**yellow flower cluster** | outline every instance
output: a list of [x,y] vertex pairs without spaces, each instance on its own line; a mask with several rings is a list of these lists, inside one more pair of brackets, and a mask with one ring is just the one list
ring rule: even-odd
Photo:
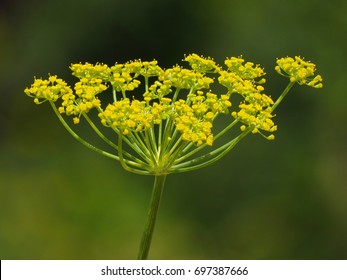
[[171,111],[171,104],[170,106],[171,99],[167,98],[162,98],[160,103],[154,102],[151,106],[145,101],[140,101],[135,99],[131,101],[127,98],[126,98],[108,105],[105,110],[99,113],[99,116],[103,125],[107,126],[120,131],[123,135],[127,135],[131,132],[139,132],[151,128],[154,124],[158,124],[164,120],[168,118]]
[[[210,92],[204,93],[201,89],[208,89],[213,82],[212,78],[206,76],[203,71],[209,71],[217,68],[216,64],[210,59],[205,59],[194,54],[186,57],[186,60],[199,66],[194,66],[200,70],[188,69],[179,66],[175,66],[164,71],[158,66],[156,61],[148,62],[134,61],[123,64],[117,64],[110,68],[110,74],[108,79],[116,91],[124,92],[128,90],[132,90],[141,83],[136,78],[141,75],[146,78],[155,76],[159,77],[147,89],[143,95],[142,101],[136,99],[132,100],[125,98],[116,101],[112,104],[108,105],[105,110],[99,113],[102,124],[117,129],[126,135],[132,132],[138,132],[143,131],[169,118],[173,120],[178,131],[182,132],[182,139],[193,142],[199,145],[206,142],[207,144],[211,145],[213,141],[213,136],[211,130],[212,126],[212,122],[216,115],[220,113],[227,113],[230,106],[229,95],[221,95],[220,97]],[[189,90],[188,99],[176,101],[177,95],[174,99],[165,97],[174,90],[177,92],[184,89]]]
[[[257,93],[252,93],[245,97],[245,101],[239,105],[240,111],[238,112],[233,112],[231,115],[240,120],[244,123],[252,127],[252,133],[261,133],[259,129],[269,132],[273,132],[277,130],[277,127],[272,120],[273,115],[271,114],[272,110],[273,100],[267,95],[256,92]],[[266,137],[269,141],[274,139],[274,135],[272,134]],[[245,130],[246,126],[241,126],[241,130]]]
[[207,73],[208,72],[215,72],[220,70],[220,67],[214,62],[212,58],[208,57],[209,58],[205,58],[196,54],[192,54],[185,57],[184,61],[187,61],[190,65],[191,68],[196,71],[199,72]]
[[[251,62],[245,62],[241,55],[240,57],[234,57],[228,58],[225,60],[225,64],[228,68],[229,72],[233,73],[245,80],[253,80],[260,77],[265,75],[265,73],[263,69]],[[261,79],[258,83],[265,83],[265,79]]]
[[257,79],[261,77],[266,73],[258,65],[254,66],[254,64],[250,62],[244,63],[244,60],[240,58],[230,58],[225,61],[225,63],[228,67],[228,71],[220,71],[218,79],[219,83],[228,89],[228,94],[236,93],[246,96],[254,92],[258,92],[259,90],[263,90],[263,87],[259,85],[265,83],[265,78]]
[[[100,107],[101,104],[100,101],[96,95],[106,90],[107,86],[103,84],[101,79],[92,77],[89,81],[87,78],[81,78],[79,82],[76,83],[74,88],[75,90],[75,95],[71,92],[67,93],[62,96],[63,101],[59,110],[60,113],[65,113],[68,115],[77,115],[79,116],[84,113],[88,113],[90,109],[96,107]],[[75,117],[74,122],[75,124],[79,123],[79,117]]]
[[159,63],[155,60],[151,61],[145,61],[140,63],[142,64],[141,68],[138,73],[143,76],[146,77],[151,77],[158,76],[163,73],[163,72],[162,68],[157,65]]
[[109,80],[111,84],[115,91],[123,92],[124,93],[127,91],[132,91],[139,86],[141,82],[133,77],[131,70],[135,70],[136,68],[129,67],[125,68],[123,64],[119,64],[112,67],[111,68],[111,75],[109,78]]
[[149,101],[153,99],[159,99],[159,100],[165,96],[171,93],[172,91],[171,87],[172,87],[170,80],[163,80],[163,83],[157,80],[148,88],[150,89],[143,94],[144,98],[144,100]]
[[117,64],[110,67],[110,75],[108,80],[111,84],[115,91],[122,92],[124,97],[125,91],[132,91],[137,88],[141,84],[140,80],[136,79],[140,75],[146,78],[160,75],[163,71],[157,64],[157,60],[150,61],[146,61],[142,62],[141,60],[134,60],[136,61],[131,61],[124,64]]
[[299,56],[295,56],[295,58],[288,57],[277,59],[277,65],[275,69],[278,73],[289,78],[292,83],[296,82],[301,85],[305,84],[312,87],[317,88],[322,88],[323,84],[322,83],[322,77],[319,75],[314,76],[315,72],[316,65],[309,61],[306,61]]
[[182,139],[188,141],[193,142],[199,145],[205,143],[212,146],[213,140],[213,135],[211,129],[214,118],[220,113],[227,113],[231,103],[228,95],[222,95],[219,97],[215,94],[209,92],[205,94],[202,90],[188,95],[189,101],[182,99],[172,103],[172,99],[164,97],[160,98],[159,102],[152,102],[150,105],[146,100],[140,101],[135,99],[131,101],[127,98],[121,100],[108,105],[104,111],[99,113],[99,116],[103,125],[118,129],[125,135],[131,132],[139,132],[151,128],[155,124],[160,124],[161,122],[170,118],[175,122],[176,129],[182,133]]
[[[218,79],[220,84],[227,88],[229,94],[236,93],[241,95],[244,99],[239,105],[240,111],[238,112],[232,112],[232,116],[252,128],[252,133],[261,133],[260,129],[269,132],[274,132],[277,128],[272,120],[273,115],[271,114],[272,110],[271,106],[274,104],[273,100],[267,95],[262,93],[264,89],[260,84],[265,83],[265,78],[260,78],[266,74],[263,69],[251,62],[247,62],[241,57],[233,57],[225,60],[225,63],[228,68],[228,71],[221,71]],[[265,138],[270,140],[275,138],[271,135]],[[246,126],[242,125],[240,129],[245,130]]]
[[212,145],[213,141],[213,136],[211,130],[212,126],[212,122],[209,120],[205,121],[198,118],[195,114],[194,110],[182,100],[178,100],[180,101],[175,102],[175,106],[178,113],[178,115],[175,119],[176,125],[177,130],[182,133],[182,139],[190,142],[197,143],[197,145],[201,145],[204,141],[208,145]]
[[144,101],[134,100],[132,102],[127,98],[108,105],[103,113],[99,113],[99,116],[103,125],[112,127],[114,129],[119,129],[123,135],[127,135],[130,129],[132,129],[136,132],[140,131],[146,128],[150,128],[152,124],[149,118],[149,112],[146,108],[146,104]]
[[36,104],[39,104],[47,100],[53,101],[54,102],[58,100],[62,95],[72,93],[71,88],[61,79],[57,78],[57,76],[50,76],[47,80],[35,79],[33,83],[30,88],[26,88],[24,91],[28,96],[33,97]]
[[193,91],[198,90],[204,89],[208,89],[211,83],[213,83],[213,79],[204,75],[203,73],[194,71],[195,70],[186,69],[180,66],[175,66],[172,68],[168,68],[163,74],[159,76],[159,80],[163,82],[164,81],[170,81],[171,86],[181,89],[188,89]]
[[110,76],[111,72],[109,68],[106,64],[100,64],[98,63],[94,65],[89,63],[81,64],[82,63],[71,64],[70,68],[74,76],[81,79],[85,78],[89,80],[93,78],[98,78],[104,81],[108,81]]
[[[239,95],[243,98],[239,105],[239,111],[234,111],[231,115],[237,120],[243,123],[240,130],[246,130],[248,126],[253,133],[272,132],[276,131],[277,127],[272,120],[272,112],[274,103],[270,96],[263,93],[264,71],[260,66],[251,62],[247,62],[241,57],[234,57],[228,58],[224,61],[226,68],[219,66],[211,58],[192,54],[185,57],[184,61],[189,63],[190,69],[177,65],[165,70],[158,66],[157,60],[149,61],[136,60],[110,66],[103,64],[78,63],[71,65],[72,74],[80,80],[75,83],[74,91],[62,80],[52,75],[46,80],[36,79],[30,88],[24,89],[27,95],[34,98],[34,102],[38,104],[48,100],[54,103],[61,98],[61,104],[58,108],[59,114],[78,116],[73,119],[74,123],[79,123],[80,116],[88,112],[93,108],[97,108],[102,124],[109,127],[125,135],[145,131],[164,121],[171,121],[174,126],[181,134],[183,140],[192,142],[198,145],[204,144],[213,145],[213,122],[218,114],[228,114],[231,103],[229,99],[234,93]],[[286,57],[277,60],[276,71],[282,75],[289,77],[292,83],[306,84],[316,88],[322,87],[322,79],[320,75],[314,76],[315,65],[296,56],[295,58]],[[103,109],[98,94],[108,89],[108,84],[112,87],[113,101]],[[141,77],[144,82],[145,88],[140,98],[129,98],[127,92],[136,90],[141,84]],[[216,81],[227,89],[226,93],[218,95],[211,92],[210,87]],[[264,136],[268,139],[273,139],[274,135]],[[121,92],[123,96],[117,97],[116,92]],[[181,97],[182,93],[185,99]]]
[[141,83],[140,81],[135,78],[141,75],[148,78],[149,77],[156,76],[160,75],[163,71],[157,64],[157,60],[150,61],[146,61],[136,60],[134,61],[130,61],[124,64],[116,64],[110,67],[105,64],[98,64],[98,63],[94,65],[89,63],[81,64],[72,64],[71,69],[73,75],[79,78],[85,78],[89,80],[92,78],[97,78],[102,80],[102,82],[111,84],[115,91],[121,92],[125,93],[125,91],[131,91],[137,88]]
[[[250,133],[258,133],[269,140],[273,140],[277,127],[273,121],[273,112],[295,83],[308,85],[317,88],[323,87],[321,75],[315,75],[315,65],[298,57],[293,58],[287,57],[277,60],[276,72],[289,78],[290,82],[275,102],[264,92],[265,72],[259,65],[244,60],[241,56],[227,58],[222,66],[217,65],[212,58],[191,54],[183,59],[190,67],[176,65],[167,69],[162,69],[156,60],[150,61],[136,60],[110,66],[103,64],[77,63],[70,66],[72,74],[79,79],[72,88],[56,76],[49,76],[47,80],[35,78],[32,86],[24,90],[38,104],[48,101],[60,121],[73,137],[92,150],[119,161],[126,170],[139,174],[162,176],[174,172],[184,172],[197,169],[209,165],[224,156],[244,137]],[[83,117],[94,132],[113,149],[113,153],[105,151],[79,137],[65,120],[63,114],[73,117],[73,121],[76,125]],[[93,109],[97,110],[100,126],[111,128],[116,134],[115,139],[109,139],[87,114]],[[222,114],[226,115],[225,120],[229,117],[227,125],[219,130],[214,127],[214,121]],[[202,152],[203,148],[213,145],[217,139],[221,141],[206,153]],[[241,132],[235,136],[230,131],[240,124]],[[235,109],[231,110],[231,98],[239,102]],[[101,99],[99,94],[106,91],[106,97]],[[109,99],[108,104],[102,103]]]
[[221,95],[219,99],[216,94],[209,92],[205,94],[202,90],[197,92],[188,94],[189,101],[187,104],[186,100],[181,99],[175,102],[175,121],[177,130],[181,132],[183,140],[194,142],[198,145],[205,143],[209,146],[213,144],[212,124],[215,117],[220,113],[227,113],[231,103],[228,95]]

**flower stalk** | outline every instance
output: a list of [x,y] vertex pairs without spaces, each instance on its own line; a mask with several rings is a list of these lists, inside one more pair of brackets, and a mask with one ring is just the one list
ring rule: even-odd
[[138,260],[144,260],[148,258],[148,254],[150,249],[152,238],[155,226],[159,208],[160,203],[164,187],[166,176],[166,174],[162,174],[157,176],[156,174],[150,202],[149,210],[141,241],[138,254]]
[[[265,81],[265,70],[252,62],[247,62],[241,57],[226,58],[222,67],[211,58],[192,54],[183,59],[190,67],[175,66],[167,69],[161,68],[156,60],[150,61],[137,60],[111,66],[104,64],[71,64],[72,74],[78,79],[73,88],[56,76],[50,76],[46,79],[35,79],[31,87],[25,89],[25,94],[33,98],[36,105],[48,101],[59,120],[68,132],[78,141],[93,151],[118,161],[125,170],[137,174],[155,176],[154,185],[147,219],[139,250],[138,259],[147,259],[165,181],[167,174],[196,170],[212,164],[228,154],[243,138],[250,134],[258,134],[269,140],[273,140],[277,127],[273,119],[275,110],[295,84],[306,85],[315,88],[322,88],[322,77],[315,74],[315,64],[298,56],[277,59],[275,70],[281,75],[289,78],[289,84],[274,103],[271,96],[265,93],[264,85]],[[82,118],[88,124],[93,132],[109,146],[109,151],[98,148],[79,136],[62,116],[71,117],[75,125],[79,124]],[[226,126],[218,131],[214,125],[222,114],[230,119]],[[102,93],[110,95],[111,103],[103,104],[99,97]],[[105,136],[102,129],[111,129],[114,133],[112,140]],[[96,120],[87,114],[92,110],[96,110],[98,114]],[[239,103],[231,111],[234,96]]]

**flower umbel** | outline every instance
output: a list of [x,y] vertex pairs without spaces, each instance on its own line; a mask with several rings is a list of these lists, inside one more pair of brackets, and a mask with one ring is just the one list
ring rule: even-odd
[[[290,80],[290,87],[274,102],[270,96],[264,93],[265,71],[259,65],[246,61],[241,57],[230,57],[224,61],[226,68],[216,64],[212,58],[192,54],[186,56],[184,60],[190,64],[188,68],[177,65],[164,70],[158,64],[157,60],[149,61],[136,60],[110,66],[103,64],[78,63],[71,65],[72,74],[79,79],[72,90],[64,81],[52,75],[47,80],[36,79],[30,88],[24,90],[38,104],[48,100],[58,115],[65,114],[73,117],[73,123],[78,124],[82,115],[91,127],[111,148],[110,152],[93,147],[94,150],[117,160],[129,171],[141,174],[156,175],[187,171],[205,166],[222,157],[248,133],[259,133],[267,139],[272,140],[277,127],[273,120],[273,111],[293,84],[307,85],[317,88],[323,87],[321,75],[315,75],[315,65],[297,56],[294,58],[288,57],[277,59],[276,71]],[[104,136],[97,124],[87,116],[91,109],[96,109],[102,125],[111,128],[118,137],[116,143]],[[219,132],[214,129],[214,123],[220,115],[232,116],[231,123]],[[100,93],[107,92],[108,87],[112,89],[113,102],[103,105],[99,97]],[[225,134],[240,122],[239,135],[229,140]],[[230,100],[234,94],[241,96],[237,109],[229,113],[232,104]],[[213,92],[210,87],[217,83],[227,89],[220,93]],[[59,119],[69,131],[74,131],[60,115]],[[92,146],[80,137],[78,140],[90,147]],[[213,146],[206,153],[202,154],[203,148]],[[143,83],[144,86],[142,92],[138,90]]]
[[[274,121],[274,111],[295,83],[316,88],[322,88],[322,77],[315,74],[315,64],[298,56],[277,59],[276,71],[289,79],[289,84],[275,101],[265,91],[265,71],[257,64],[245,61],[242,56],[227,58],[224,62],[225,66],[219,66],[212,58],[191,54],[184,57],[189,67],[177,65],[167,69],[162,69],[156,60],[150,61],[136,60],[110,66],[103,64],[77,63],[70,66],[72,73],[78,80],[72,89],[66,82],[56,76],[50,76],[46,79],[34,79],[34,83],[23,91],[39,105],[47,100],[63,125],[74,138],[90,149],[118,161],[125,170],[142,175],[155,175],[155,180],[149,215],[140,248],[139,259],[147,258],[161,194],[167,174],[194,170],[210,165],[225,156],[248,134],[259,134],[269,140],[273,140],[277,126]],[[65,119],[72,115],[72,123],[77,124],[83,119],[97,135],[109,145],[109,152],[96,147],[80,137]],[[109,138],[102,133],[103,129],[112,129],[115,137]],[[221,119],[226,123],[225,127],[215,126],[215,122]],[[94,109],[97,114],[89,114]],[[232,103],[236,105],[232,111]],[[104,93],[105,99],[100,97]]]
[[278,73],[289,78],[291,82],[296,82],[301,85],[305,84],[312,87],[317,88],[322,88],[323,84],[322,83],[322,78],[319,74],[315,76],[315,64],[311,63],[310,61],[306,61],[299,56],[295,56],[294,58],[288,57],[277,59],[277,65],[275,69]]
[[29,96],[34,98],[34,103],[39,104],[48,100],[54,102],[58,100],[62,95],[67,94],[72,94],[72,90],[62,79],[58,79],[57,76],[50,76],[47,80],[37,79],[35,78],[34,82],[30,88],[26,88],[24,92]]
[[[80,116],[84,113],[88,113],[91,108],[98,107],[101,105],[100,101],[96,95],[106,90],[107,86],[103,84],[101,79],[93,77],[89,79],[85,78],[81,78],[79,82],[76,83],[74,88],[75,92],[74,93],[71,91],[61,96],[63,101],[61,105],[58,109],[60,113],[65,113],[68,115],[76,115]],[[79,118],[74,118],[74,123],[79,123]]]

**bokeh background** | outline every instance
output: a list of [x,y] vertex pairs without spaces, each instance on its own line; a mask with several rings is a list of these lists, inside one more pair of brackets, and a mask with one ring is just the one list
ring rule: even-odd
[[[213,57],[221,64],[225,57],[242,55],[248,60],[261,64],[268,74],[266,89],[273,97],[277,97],[288,81],[273,71],[276,58],[289,55],[301,55],[317,64],[318,72],[324,77],[324,88],[320,90],[296,86],[277,110],[276,121],[279,127],[275,141],[267,141],[257,135],[247,137],[227,156],[214,165],[194,172],[168,176],[150,255],[151,259],[347,259],[347,253],[347,109],[346,79],[347,73],[347,2],[340,0],[321,1],[307,0],[279,0],[249,1],[216,0],[212,1],[158,0],[87,0],[81,1],[59,0],[7,0],[0,3],[0,259],[135,259],[146,216],[153,178],[124,172],[118,163],[92,152],[73,139],[60,124],[47,104],[37,106],[22,91],[31,84],[34,76],[38,77],[56,74],[68,81],[73,81],[68,66],[73,62],[102,62],[110,64],[135,59],[157,59],[162,67],[169,67],[180,62],[184,55],[192,52]],[[78,129],[93,141],[97,141],[81,124]]]

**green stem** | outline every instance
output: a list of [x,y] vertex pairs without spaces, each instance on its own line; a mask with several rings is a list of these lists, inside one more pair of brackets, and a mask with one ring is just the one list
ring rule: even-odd
[[68,132],[77,140],[85,146],[90,149],[100,154],[108,157],[114,159],[118,160],[120,159],[116,156],[100,149],[94,146],[80,137],[80,136],[75,133],[60,114],[57,108],[53,102],[54,101],[49,101],[55,113],[60,121]]
[[113,101],[116,102],[117,100],[116,94],[116,90],[113,86],[112,90],[113,96]]
[[[118,150],[119,160],[123,168],[128,171],[131,172],[142,175],[148,175],[152,174],[148,171],[149,169],[150,168],[146,165],[139,165],[133,162],[128,161],[123,158],[123,149],[122,145],[123,141],[123,136],[120,134],[118,138]],[[130,167],[129,165],[128,167],[128,163],[132,163],[133,166],[136,166],[140,168],[140,169]]]
[[155,225],[159,207],[165,182],[166,174],[159,174],[155,176],[154,186],[153,188],[147,220],[140,245],[138,256],[138,260],[143,260],[147,259],[149,251],[151,244],[152,237]]
[[185,172],[195,170],[209,165],[215,162],[227,154],[231,149],[235,147],[238,142],[242,139],[249,133],[254,129],[250,127],[246,130],[229,142],[218,148],[212,151],[211,152],[189,161],[178,164],[175,164],[171,167],[170,172],[171,173]]
[[89,117],[86,113],[82,113],[83,116],[87,121],[92,128],[101,139],[109,145],[115,149],[118,150],[118,146],[115,144],[105,136],[102,133],[96,126],[92,120]]
[[279,97],[276,101],[272,107],[272,111],[274,111],[280,103],[283,100],[287,93],[288,93],[295,83],[296,82],[290,82]]

